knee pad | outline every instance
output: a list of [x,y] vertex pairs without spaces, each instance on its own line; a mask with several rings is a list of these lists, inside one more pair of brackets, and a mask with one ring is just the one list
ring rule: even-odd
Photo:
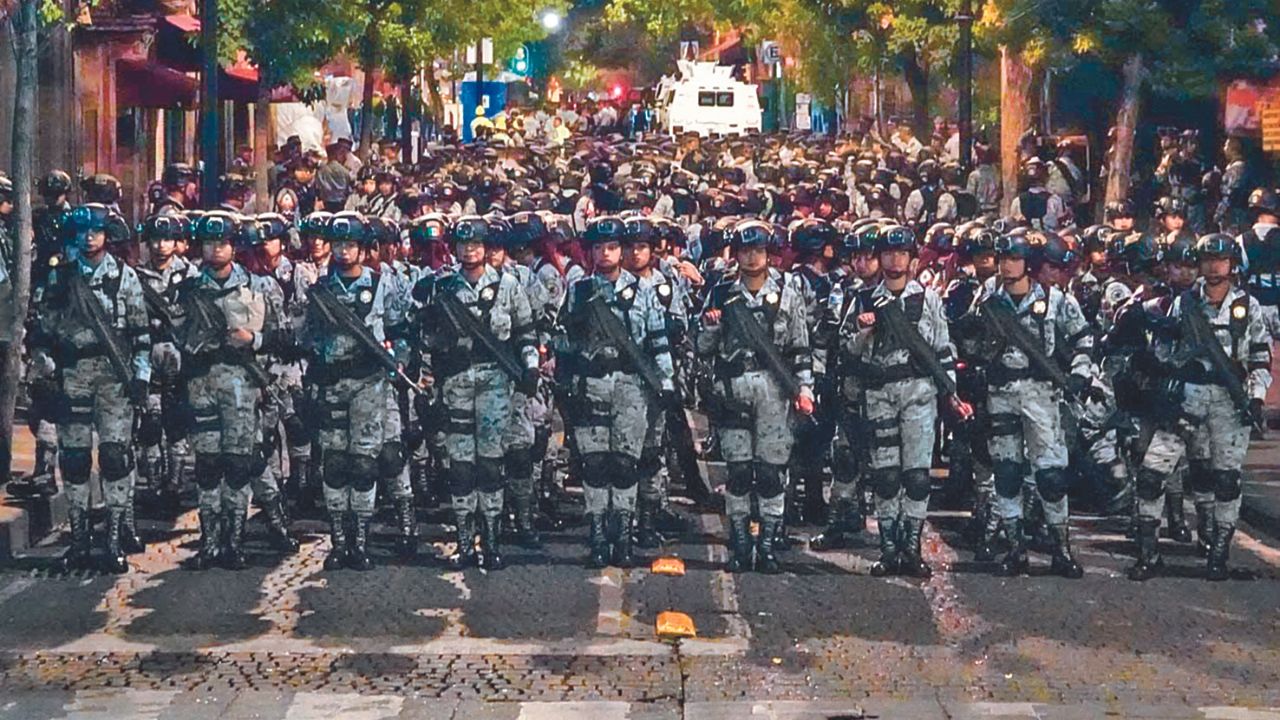
[[902,486],[902,473],[896,468],[888,468],[886,469],[875,469],[870,472],[870,483],[877,497],[884,500],[890,500],[896,497]]
[[259,463],[253,455],[223,454],[221,458],[222,467],[225,474],[225,483],[232,489],[237,491],[247,486],[253,478],[261,476],[261,468],[254,472],[255,468]]
[[349,453],[334,451],[324,453],[323,464],[323,483],[325,487],[335,490],[340,490],[346,487],[352,468]]
[[1023,465],[1019,463],[1010,461],[997,461],[992,464],[993,479],[997,495],[1004,498],[1013,498],[1017,497],[1022,487],[1025,475]]
[[380,477],[388,478],[398,476],[404,468],[406,461],[405,445],[397,441],[383,443],[376,460],[377,466],[377,472]]
[[256,445],[253,453],[250,457],[251,461],[247,471],[254,477],[260,477],[265,471],[269,463],[269,458],[275,453],[270,444],[265,443]]
[[224,473],[223,456],[219,454],[213,454],[197,453],[195,457],[194,468],[195,481],[198,488],[205,491],[216,489],[221,481]]
[[750,493],[754,484],[754,469],[752,463],[746,462],[728,462],[727,467],[727,492],[732,495],[739,496],[745,496]]
[[287,439],[290,444],[294,446],[304,444],[310,440],[310,434],[307,429],[306,425],[297,413],[292,413],[284,418],[282,422]]
[[505,472],[508,478],[521,478],[531,476],[533,468],[533,456],[530,448],[514,448],[507,451],[503,459]]
[[608,453],[588,453],[581,456],[582,481],[585,486],[600,489],[609,487],[610,481],[608,475],[611,469]]
[[503,488],[502,460],[494,458],[477,458],[475,465],[475,483],[478,490],[485,493],[499,492]]
[[762,463],[755,463],[754,467],[756,492],[761,497],[769,498],[776,497],[785,493],[785,485],[784,480],[785,466]]
[[629,456],[619,453],[610,453],[609,472],[607,476],[613,489],[625,490],[637,485],[639,478],[636,461]]
[[1212,493],[1215,489],[1213,472],[1208,461],[1202,460],[1191,460],[1188,465],[1187,478],[1188,484],[1193,493]]
[[642,476],[649,476],[659,471],[661,467],[662,451],[662,447],[647,447],[642,450],[641,455],[637,463],[637,472]]
[[62,448],[59,452],[59,466],[65,483],[73,485],[84,485],[90,481],[92,468],[92,457],[89,449],[76,448],[72,449]]
[[1064,468],[1044,468],[1036,471],[1035,476],[1038,491],[1042,499],[1047,502],[1057,502],[1063,499],[1067,493],[1067,475]]
[[379,474],[379,463],[377,458],[363,455],[349,455],[348,459],[349,475],[348,486],[359,492],[367,492],[375,487]]
[[534,457],[544,457],[546,454],[550,437],[550,429],[544,426],[536,427],[532,449],[532,453]]
[[901,481],[907,498],[918,502],[928,500],[931,490],[931,483],[928,469],[921,468],[917,469],[905,470],[901,472]]
[[476,490],[476,467],[474,463],[464,462],[456,462],[451,464],[447,472],[450,494],[457,496],[467,496]]
[[1216,500],[1220,502],[1229,502],[1240,498],[1242,490],[1242,473],[1237,470],[1214,470],[1213,475],[1213,489]]
[[1163,493],[1166,478],[1165,474],[1149,468],[1144,467],[1139,469],[1136,480],[1135,492],[1140,499],[1147,501],[1154,501]]
[[118,443],[101,443],[98,449],[100,473],[103,481],[114,481],[124,478],[133,469],[133,458],[131,450],[125,445]]
[[135,435],[136,442],[143,447],[149,447],[157,445],[161,442],[164,434],[163,418],[160,413],[146,412],[141,414]]

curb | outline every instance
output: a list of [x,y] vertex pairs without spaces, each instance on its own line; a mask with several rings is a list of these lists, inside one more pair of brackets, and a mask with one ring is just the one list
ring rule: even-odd
[[35,546],[61,523],[67,512],[67,496],[61,492],[49,498],[12,498],[0,491],[0,563],[9,563]]

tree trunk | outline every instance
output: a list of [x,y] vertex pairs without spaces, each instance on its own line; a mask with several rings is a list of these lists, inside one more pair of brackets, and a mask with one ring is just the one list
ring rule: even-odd
[[443,101],[440,92],[439,81],[434,72],[434,64],[428,63],[425,70],[426,76],[426,85],[430,94],[430,114],[433,119],[437,134],[444,124],[444,112]]
[[255,191],[258,212],[266,212],[271,210],[272,201],[270,196],[269,171],[272,159],[270,155],[271,139],[274,133],[271,118],[270,100],[271,88],[264,82],[260,82],[254,113],[254,157]]
[[1007,215],[1011,203],[1018,192],[1018,181],[1020,161],[1019,144],[1030,123],[1030,108],[1029,97],[1032,75],[1031,70],[1019,52],[1006,47],[1001,47],[1001,79],[1000,152],[1002,185],[1001,212]]
[[362,161],[367,163],[371,156],[371,147],[373,135],[374,61],[373,52],[362,53],[361,63],[364,74],[364,83],[362,91],[361,121],[358,156]]
[[415,160],[413,153],[412,124],[412,117],[420,112],[412,96],[412,83],[407,78],[400,86],[401,100],[400,133],[401,157],[403,162],[412,164]]
[[903,60],[905,79],[912,96],[912,119],[913,129],[918,139],[927,146],[932,135],[932,121],[929,111],[929,80],[927,67],[922,66],[916,53],[912,50]]
[[1116,133],[1114,150],[1108,174],[1105,196],[1106,203],[1126,199],[1130,189],[1130,178],[1134,149],[1134,138],[1140,107],[1140,92],[1143,80],[1144,66],[1143,56],[1139,53],[1129,57],[1122,70],[1123,82],[1121,103],[1116,120]]
[[21,0],[12,18],[12,29],[16,50],[16,87],[11,149],[16,221],[16,242],[12,283],[14,311],[10,333],[11,341],[4,349],[0,374],[6,381],[0,383],[0,468],[0,479],[8,479],[12,469],[12,446],[15,408],[26,318],[29,310],[33,238],[32,207],[36,108],[35,101],[38,82],[37,67],[37,14],[39,0]]

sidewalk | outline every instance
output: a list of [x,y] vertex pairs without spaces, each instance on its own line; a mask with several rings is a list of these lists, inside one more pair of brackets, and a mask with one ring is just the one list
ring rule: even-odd
[[[64,499],[61,494],[49,499],[17,499],[9,497],[4,489],[0,489],[0,564],[30,548],[44,536],[56,522],[60,522],[65,518]],[[12,469],[15,475],[30,473],[34,466],[34,439],[25,423],[17,422],[15,426]]]

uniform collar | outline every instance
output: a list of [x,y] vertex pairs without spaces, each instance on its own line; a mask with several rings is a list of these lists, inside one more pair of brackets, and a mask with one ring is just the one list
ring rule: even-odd
[[753,297],[760,297],[772,293],[781,293],[783,284],[783,275],[773,267],[768,268],[765,281],[758,292],[752,293],[745,284],[743,277],[739,273],[734,281],[734,285],[735,289],[746,295]]
[[213,277],[211,269],[206,267],[201,271],[201,277],[204,284],[210,286],[226,288],[238,287],[249,283],[249,273],[243,266],[238,263],[232,262],[231,271],[225,282],[220,281]]
[[[906,298],[924,292],[924,287],[915,279],[910,279],[901,292],[895,297]],[[887,287],[883,278],[876,286],[872,293],[873,298],[879,299],[887,297],[891,298],[895,296]]]

